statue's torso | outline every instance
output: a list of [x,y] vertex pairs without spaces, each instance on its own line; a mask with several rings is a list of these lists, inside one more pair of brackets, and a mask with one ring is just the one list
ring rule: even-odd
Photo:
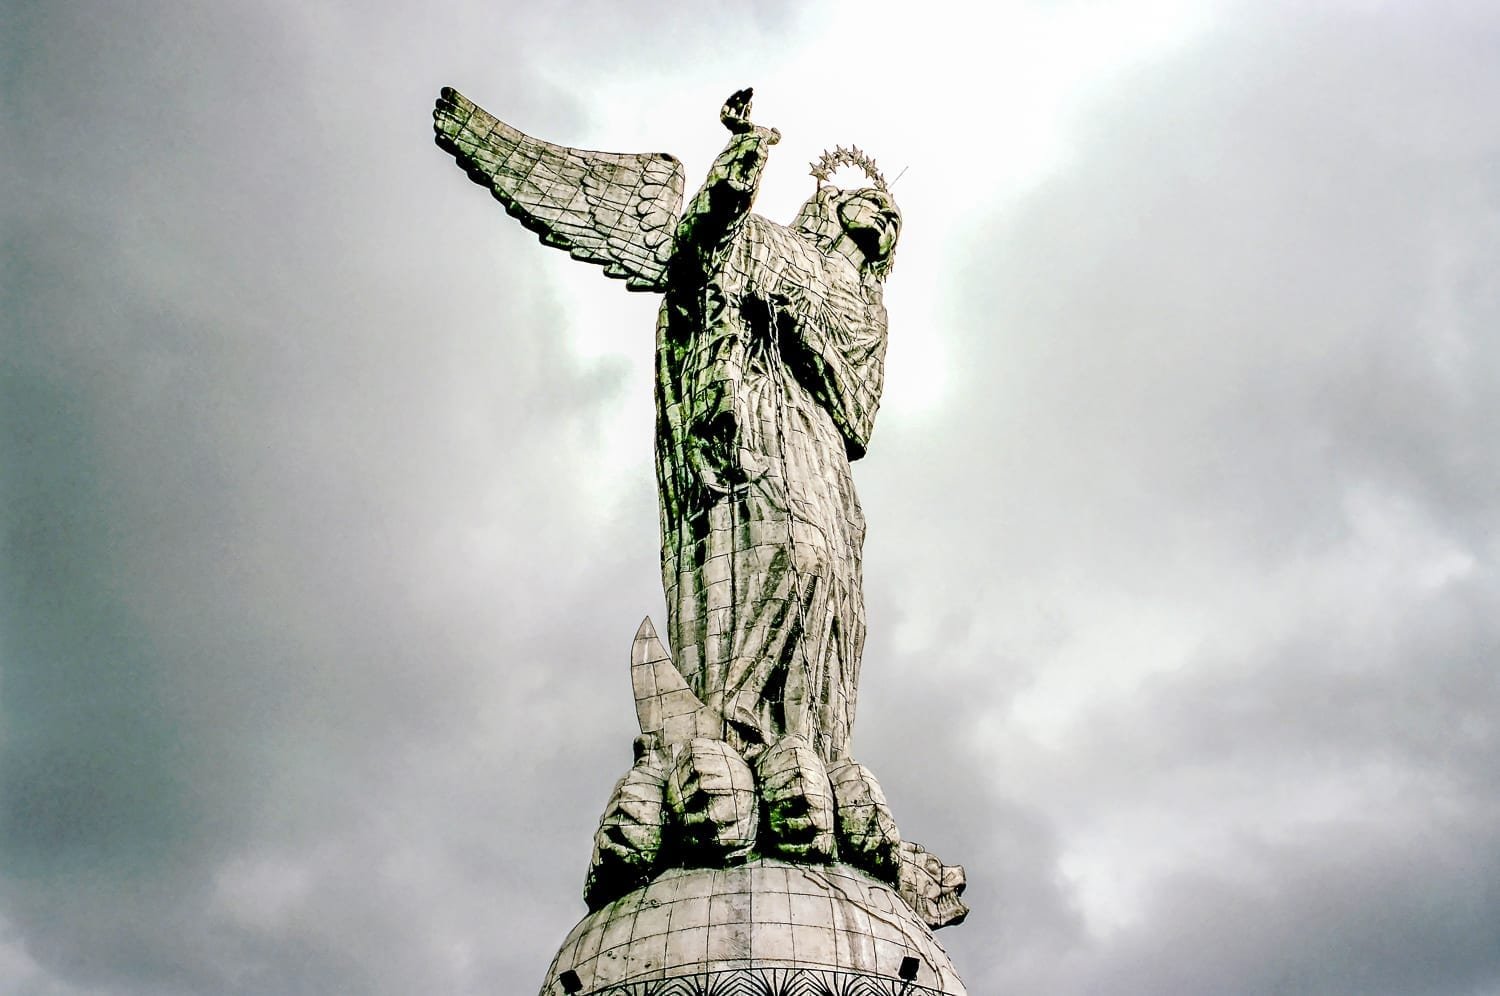
[[673,420],[688,438],[658,442],[704,445],[716,472],[739,484],[774,477],[775,485],[804,501],[835,504],[857,516],[858,508],[849,479],[847,446],[831,414],[829,399],[814,378],[804,377],[809,360],[808,340],[826,337],[830,330],[867,324],[870,304],[862,298],[858,273],[844,257],[822,253],[798,232],[750,214],[702,285],[671,288],[663,304],[660,347],[666,354],[659,373],[672,381],[663,399],[678,407]]
[[[841,257],[823,254],[796,232],[751,215],[719,256],[722,261],[698,287],[676,287],[666,296],[659,325],[657,463],[662,492],[663,579],[668,599],[671,648],[680,670],[699,695],[743,731],[754,729],[768,742],[784,732],[806,732],[830,757],[842,751],[852,723],[854,688],[864,631],[860,565],[865,523],[854,489],[847,442],[833,413],[842,402],[831,385],[856,382],[868,365],[850,361],[838,344],[853,341],[852,355],[866,358],[870,304],[861,297],[857,272]],[[883,346],[883,323],[873,334]]]

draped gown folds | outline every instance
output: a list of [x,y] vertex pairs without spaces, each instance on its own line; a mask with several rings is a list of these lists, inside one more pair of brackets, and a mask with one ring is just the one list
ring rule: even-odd
[[878,283],[828,246],[829,219],[817,219],[819,196],[810,201],[796,227],[781,226],[748,212],[764,159],[764,135],[735,135],[683,216],[657,332],[657,454],[669,640],[677,667],[702,701],[725,719],[725,737],[750,755],[790,733],[805,735],[828,761],[847,757],[865,629],[860,565],[865,523],[851,477],[850,461],[864,455],[882,387],[887,326]]

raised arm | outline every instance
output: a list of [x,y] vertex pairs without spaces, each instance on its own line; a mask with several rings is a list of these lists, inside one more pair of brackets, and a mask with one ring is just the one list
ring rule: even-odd
[[753,90],[746,88],[730,96],[721,110],[721,120],[732,133],[731,140],[715,161],[703,185],[688,204],[676,230],[676,264],[694,266],[702,275],[713,271],[752,205],[766,160],[768,148],[781,140],[778,130],[754,125],[749,119]]

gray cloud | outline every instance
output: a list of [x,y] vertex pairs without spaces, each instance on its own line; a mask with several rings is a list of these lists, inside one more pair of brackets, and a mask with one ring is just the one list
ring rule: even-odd
[[[1000,931],[952,937],[980,991],[1188,992],[1481,992],[1496,984],[1493,867],[1495,709],[1495,456],[1485,428],[1494,422],[1495,227],[1497,134],[1485,106],[1500,84],[1478,38],[1494,38],[1497,24],[1473,12],[1354,14],[1241,10],[1198,46],[1123,76],[1073,120],[1069,163],[1023,201],[977,218],[952,290],[962,297],[959,354],[975,358],[953,401],[966,432],[899,436],[891,465],[920,461],[930,519],[921,532],[930,560],[959,570],[940,605],[980,578],[977,617],[956,610],[951,684],[986,659],[1013,671],[1014,648],[1108,644],[1107,621],[1078,615],[1101,603],[1131,606],[1122,619],[1172,617],[1187,636],[1181,660],[1137,661],[1139,641],[1122,633],[1118,660],[1097,662],[1103,688],[1118,665],[1141,673],[1078,714],[1060,751],[1033,752],[1013,729],[992,737],[1042,769],[1000,762],[994,788],[1052,814],[1060,852],[1094,850],[1116,820],[1117,867],[1147,880],[1131,893],[1130,926],[1089,939],[1041,970]],[[977,886],[1006,866],[998,853],[971,874]],[[988,653],[962,636],[976,625],[993,641]],[[1043,681],[1047,658],[1018,673]],[[1207,836],[1220,866],[1197,858]],[[1134,872],[1147,859],[1176,870]]]

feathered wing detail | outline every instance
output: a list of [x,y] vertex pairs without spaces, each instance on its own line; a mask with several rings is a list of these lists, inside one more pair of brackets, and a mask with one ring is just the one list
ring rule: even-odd
[[602,265],[609,276],[624,279],[631,290],[662,292],[683,199],[684,175],[680,161],[666,153],[618,154],[579,150],[534,139],[498,120],[453,89],[444,87],[433,111],[436,143],[452,155],[473,181],[487,187],[509,212],[548,245],[567,250],[575,258]]

